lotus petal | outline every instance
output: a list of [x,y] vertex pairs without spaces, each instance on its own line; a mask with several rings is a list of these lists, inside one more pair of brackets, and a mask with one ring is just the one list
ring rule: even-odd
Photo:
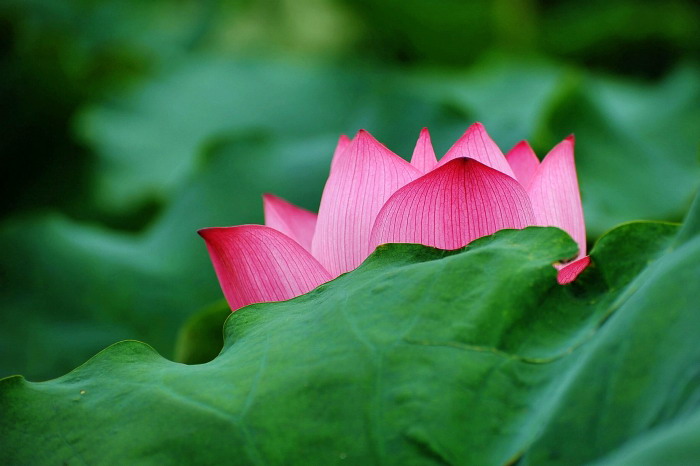
[[278,230],[297,242],[310,252],[312,239],[314,234],[317,218],[316,214],[296,206],[288,202],[283,199],[270,194],[264,194],[263,199],[265,225]]
[[233,311],[252,303],[286,300],[305,293],[333,278],[300,244],[275,229],[259,225],[243,225],[231,227],[200,229],[199,234],[204,238],[220,284],[229,305]]
[[590,263],[590,256],[584,256],[584,257],[569,263],[559,269],[557,279],[558,283],[562,285],[567,284],[574,281],[578,276],[581,272],[587,268]]
[[427,173],[436,167],[438,163],[432,144],[429,132],[427,128],[423,128],[420,133],[419,137],[413,152],[411,160],[411,164],[423,173]]
[[332,171],[337,163],[338,160],[350,144],[351,140],[345,135],[341,135],[338,140],[331,162],[331,166],[330,170]]
[[579,246],[579,259],[586,254],[586,234],[582,207],[574,160],[574,139],[571,135],[554,147],[543,160],[534,175],[528,190],[535,213],[537,225],[558,227],[569,233]]
[[510,150],[506,156],[506,158],[517,179],[526,190],[531,183],[532,178],[540,164],[539,160],[531,147],[527,141],[521,141]]
[[534,223],[534,214],[527,193],[516,180],[475,160],[467,158],[457,158],[401,188],[388,200],[378,215],[372,232],[371,243],[373,247],[390,242],[417,243],[444,249],[457,249],[476,239],[506,228],[523,228]]
[[355,268],[370,254],[369,236],[377,214],[389,197],[400,188],[422,175],[420,171],[378,142],[366,131],[361,130],[347,147],[332,170],[325,186],[320,205],[316,230],[312,244],[313,254],[334,277]]
[[452,160],[457,158],[464,157],[472,158],[513,178],[516,178],[504,155],[496,144],[491,138],[482,124],[478,122],[470,126],[467,130],[448,151],[440,161],[438,165],[443,165]]

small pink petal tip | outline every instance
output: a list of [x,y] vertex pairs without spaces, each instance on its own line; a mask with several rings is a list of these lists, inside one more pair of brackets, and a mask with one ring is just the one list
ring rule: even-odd
[[515,175],[516,178],[525,189],[527,190],[540,163],[535,153],[527,141],[522,141],[517,144],[507,153],[506,158]]
[[429,132],[427,128],[423,128],[420,133],[419,137],[415,146],[411,160],[411,164],[423,173],[427,173],[435,168],[438,163],[432,144]]
[[486,131],[485,127],[479,121],[470,126],[441,159],[438,165],[442,165],[456,158],[465,157],[471,158],[503,173],[515,179],[515,175],[512,170],[501,150]]
[[265,221],[265,225],[275,229],[281,232],[296,241],[308,251],[310,251],[317,220],[317,215],[309,211],[296,206],[283,199],[271,194],[263,194],[263,202]]
[[564,285],[575,281],[578,276],[589,266],[590,262],[590,256],[585,256],[568,264],[564,266],[558,271],[557,280],[559,284]]

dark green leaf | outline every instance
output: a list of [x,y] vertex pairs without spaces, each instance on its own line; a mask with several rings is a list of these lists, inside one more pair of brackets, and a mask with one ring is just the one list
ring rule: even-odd
[[[501,232],[477,241],[461,252],[446,252],[415,245],[383,245],[357,270],[294,300],[249,306],[233,314],[226,324],[224,351],[210,363],[191,367],[166,361],[144,343],[126,342],[113,345],[65,377],[35,385],[15,376],[0,382],[1,431],[6,462],[33,463],[85,462],[159,464],[176,461],[204,464],[330,464],[343,460],[351,464],[502,464],[525,455],[524,461],[533,464],[578,464],[603,457],[639,435],[674,425],[695,412],[700,384],[693,369],[700,361],[695,337],[700,317],[693,306],[699,291],[684,284],[700,279],[700,238],[696,236],[678,246],[672,246],[674,226],[637,222],[609,232],[592,254],[594,265],[570,286],[557,286],[552,263],[575,252],[575,244],[559,230],[538,228]],[[628,267],[614,268],[617,260]]]

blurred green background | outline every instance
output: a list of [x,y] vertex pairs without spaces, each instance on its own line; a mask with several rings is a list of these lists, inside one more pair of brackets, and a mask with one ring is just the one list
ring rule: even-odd
[[308,208],[316,210],[337,136],[366,128],[400,155],[409,156],[421,126],[428,126],[440,154],[475,120],[482,121],[504,151],[526,137],[541,155],[570,132],[577,135],[577,161],[590,239],[621,222],[635,219],[680,220],[700,183],[700,6],[695,1],[557,1],[279,0],[200,1],[188,0],[6,0],[0,3],[0,83],[3,171],[0,204],[0,376],[21,373],[35,381],[63,375],[112,342],[125,339],[143,340],[172,358],[178,330],[189,316],[222,298],[197,228],[262,222],[261,193],[272,192]]

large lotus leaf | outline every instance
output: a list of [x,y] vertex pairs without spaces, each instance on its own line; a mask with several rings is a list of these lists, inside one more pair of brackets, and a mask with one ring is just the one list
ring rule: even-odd
[[[700,432],[697,421],[700,405],[700,348],[697,344],[697,335],[700,330],[700,290],[696,285],[700,280],[700,203],[697,199],[690,216],[679,236],[650,267],[646,267],[628,287],[614,305],[617,309],[614,315],[601,329],[578,360],[562,378],[552,410],[540,438],[528,452],[526,464],[569,464],[594,460],[622,445],[622,451],[611,454],[609,464],[691,464],[696,462]],[[667,460],[657,463],[652,459],[667,456]],[[624,249],[624,245],[618,243],[614,250]],[[631,460],[646,457],[641,463]]]
[[652,430],[633,439],[620,448],[601,460],[594,463],[598,466],[632,465],[639,466],[685,466],[696,463],[700,455],[700,413],[696,411],[690,416]]
[[[695,339],[700,321],[696,307],[699,291],[686,285],[700,279],[700,237],[691,222],[676,239],[674,225],[632,222],[603,236],[592,253],[593,265],[571,286],[557,286],[552,262],[574,255],[576,246],[563,232],[549,227],[502,232],[479,240],[462,251],[447,252],[414,245],[382,245],[361,267],[301,297],[286,302],[252,305],[232,314],[225,326],[225,348],[209,363],[191,366],[169,362],[143,343],[124,342],[111,346],[68,375],[49,382],[31,383],[18,376],[0,381],[2,459],[11,463],[51,464],[64,462],[161,464],[175,461],[208,464],[501,464],[520,458],[534,464],[578,464],[610,454],[639,436],[682,423],[696,411],[700,384],[693,374],[700,360]],[[655,445],[674,449],[661,437]]]

